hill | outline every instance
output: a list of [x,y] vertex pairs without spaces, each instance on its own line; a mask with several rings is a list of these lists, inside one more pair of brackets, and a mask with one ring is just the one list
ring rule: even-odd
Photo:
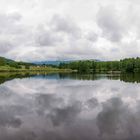
[[9,59],[2,57],[0,57],[0,72],[53,72],[51,73],[58,72],[69,72],[72,70],[68,69],[59,69],[58,66],[51,65],[47,64],[39,64],[24,62],[19,62]]
[[18,68],[21,68],[21,66],[27,66],[34,65],[36,64],[24,62],[19,62],[9,59],[8,59],[4,57],[0,57],[0,66],[6,66]]

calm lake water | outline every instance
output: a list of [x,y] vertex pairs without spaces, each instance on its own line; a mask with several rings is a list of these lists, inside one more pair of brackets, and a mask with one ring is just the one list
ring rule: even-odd
[[0,76],[0,140],[140,140],[140,75],[126,74],[128,75],[108,75],[104,74],[90,75],[68,74],[30,74],[5,74]]

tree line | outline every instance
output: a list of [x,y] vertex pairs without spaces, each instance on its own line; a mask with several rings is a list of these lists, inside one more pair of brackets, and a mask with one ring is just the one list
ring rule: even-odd
[[61,63],[59,64],[59,68],[68,69],[76,70],[80,73],[87,73],[104,72],[110,71],[123,72],[140,73],[140,58],[138,57],[136,58],[129,58],[123,59],[119,61],[100,61],[88,60],[74,61],[67,63]]

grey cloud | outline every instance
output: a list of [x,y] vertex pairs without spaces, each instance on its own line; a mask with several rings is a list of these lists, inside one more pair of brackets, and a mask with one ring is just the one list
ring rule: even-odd
[[50,23],[50,24],[54,30],[59,31],[57,32],[62,32],[70,34],[74,37],[80,37],[81,35],[81,30],[73,20],[73,19],[66,17],[68,18],[57,15],[54,15]]
[[107,103],[103,104],[103,111],[98,114],[97,120],[97,124],[99,128],[101,134],[105,133],[110,134],[115,134],[119,126],[120,120],[120,114],[124,113],[123,102],[122,103],[121,99],[117,98],[112,98],[114,99],[110,99]]
[[26,25],[22,23],[22,17],[20,13],[16,12],[11,12],[11,13],[4,14],[6,13],[0,13],[0,55],[3,56],[13,59],[14,59],[19,56],[18,55],[22,53],[22,51],[19,51],[21,46],[24,46],[24,49],[28,51],[29,46],[33,47],[31,46],[35,45],[33,44],[34,40],[33,41],[32,27],[26,26]]
[[57,126],[62,125],[64,122],[65,124],[73,122],[81,111],[82,107],[81,109],[81,102],[77,102],[79,101],[76,102],[71,105],[67,106],[63,108],[55,108],[51,113],[50,115],[49,113],[49,116],[51,119],[54,125]]
[[49,32],[49,30],[45,30],[43,26],[43,29],[39,28],[38,29],[38,30],[35,36],[36,43],[40,46],[54,46],[58,43],[62,42],[62,37],[61,36],[56,33],[58,32],[54,32],[50,30]]
[[97,14],[97,23],[98,25],[101,29],[103,33],[103,36],[107,39],[108,39],[113,42],[117,42],[121,41],[121,40],[123,36],[124,29],[121,24],[120,21],[121,19],[118,17],[117,12],[115,9],[111,8],[111,6],[106,6],[108,7],[101,7]]
[[29,130],[24,130],[20,131],[15,132],[17,133],[7,134],[7,132],[4,132],[4,135],[2,131],[0,134],[0,139],[7,140],[20,140],[18,139],[23,140],[28,140],[26,139],[31,140],[36,140],[37,138],[36,134],[33,132]]
[[6,110],[2,110],[4,109],[0,108],[0,126],[7,127],[19,127],[22,123],[20,119],[12,114],[9,114],[11,113]]
[[13,95],[11,90],[9,89],[5,86],[1,86],[0,89],[1,87],[0,94],[0,99],[1,101],[6,99],[7,101],[10,97],[11,99],[12,94]]
[[59,103],[60,106],[60,103],[63,104],[63,99],[55,96],[56,95],[48,94],[38,94],[40,95],[36,96],[36,102],[38,107],[37,112],[40,116],[40,114],[43,115],[47,109],[47,111],[50,111],[55,108]]
[[1,12],[0,17],[0,34],[5,34],[9,35],[10,34],[14,34],[22,30],[20,29],[18,24],[20,21],[22,17],[21,15],[17,13],[13,13],[5,14],[4,13],[2,14]]
[[15,23],[21,19],[21,15],[17,13],[11,13],[7,14],[3,13],[0,13],[0,22],[1,20],[0,24],[3,25],[9,25],[11,22],[12,24]]
[[22,17],[19,13],[15,12],[11,12],[13,13],[6,13],[8,14],[2,13],[0,13],[0,55],[3,56],[13,59],[17,56],[12,54],[12,53],[15,49],[16,52],[20,46],[27,43],[27,41],[30,42],[28,35],[29,34],[31,30],[27,30],[26,26],[21,22]]
[[98,106],[98,104],[99,104],[97,99],[96,98],[92,98],[88,100],[86,100],[88,101],[84,104],[87,105],[88,109],[92,109]]
[[10,41],[6,40],[8,41],[4,40],[0,40],[0,54],[6,53],[10,51],[12,49],[13,49],[14,46],[13,45]]
[[87,39],[92,42],[96,42],[98,39],[98,35],[95,33],[91,31],[92,32],[89,32],[86,36]]
[[25,113],[29,113],[30,112],[26,106],[22,105],[18,105],[20,104],[16,105],[3,105],[5,106],[1,105],[0,108],[0,110],[3,110],[10,114],[12,116],[21,116],[25,114]]
[[36,97],[36,100],[38,105],[43,107],[46,108],[47,107],[48,108],[52,107],[55,103],[57,99],[56,97],[55,99],[55,96],[51,94],[40,94],[40,95]]
[[122,139],[124,135],[124,139],[130,138],[134,136],[134,137],[137,136],[139,137],[139,133],[138,132],[140,125],[140,123],[138,123],[140,118],[138,117],[139,115],[139,109],[136,111],[138,111],[137,113],[133,112],[134,111],[130,109],[128,104],[124,103],[121,99],[122,98],[115,97],[117,98],[112,98],[106,101],[103,105],[103,110],[98,114],[97,119],[97,125],[100,131],[100,134],[105,136],[106,135],[111,136],[118,139]]
[[20,33],[21,29],[22,28],[19,28],[18,22],[20,21],[21,17],[21,15],[17,13],[5,14],[0,13],[0,51],[1,55],[4,54],[8,53],[10,50],[14,49],[14,48],[16,45],[14,38],[18,36],[15,34]]

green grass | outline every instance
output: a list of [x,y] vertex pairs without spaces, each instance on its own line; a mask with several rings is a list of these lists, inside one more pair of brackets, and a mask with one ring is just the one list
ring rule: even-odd
[[70,69],[63,69],[48,67],[32,67],[28,69],[24,68],[19,68],[11,67],[7,65],[5,66],[0,66],[0,72],[23,72],[21,71],[25,72],[38,71],[54,72],[72,72],[72,70]]

